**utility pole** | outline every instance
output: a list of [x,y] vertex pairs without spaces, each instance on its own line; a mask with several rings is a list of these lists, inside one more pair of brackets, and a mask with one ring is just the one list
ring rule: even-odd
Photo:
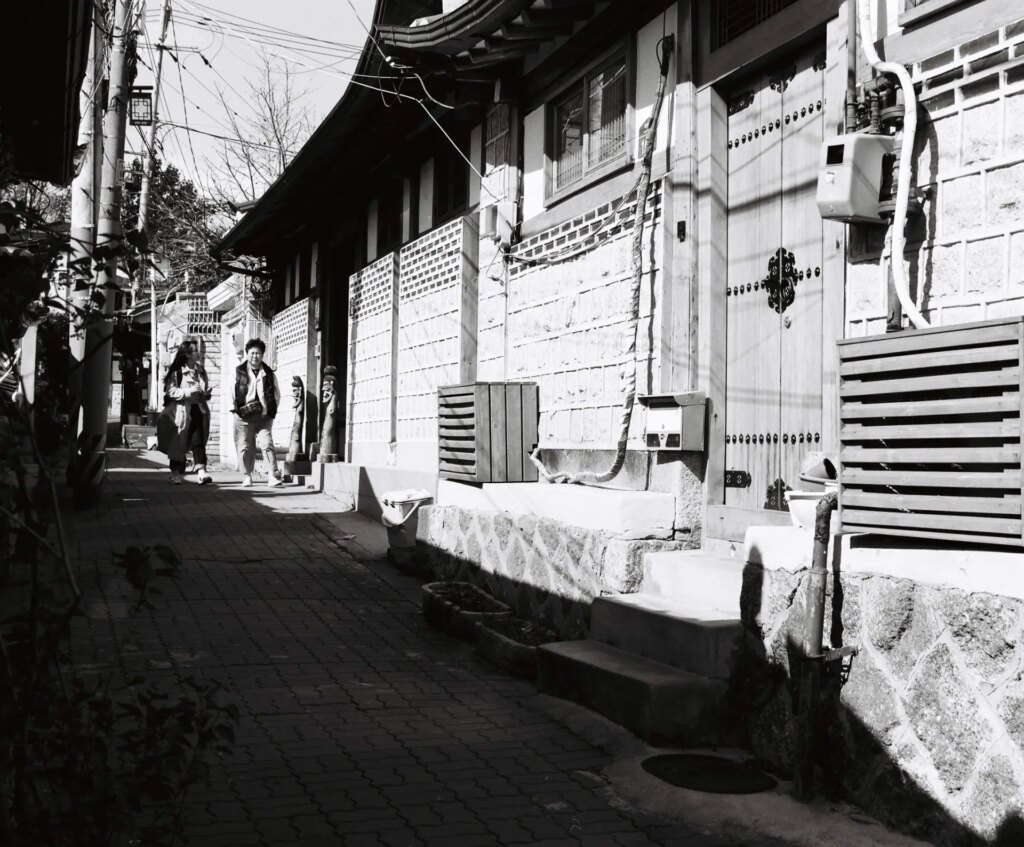
[[[139,207],[137,231],[147,237],[148,210],[152,172],[155,165],[155,149],[160,97],[162,68],[169,21],[171,14],[171,0],[164,0],[160,38],[157,47],[152,116],[146,147],[142,180],[139,199]],[[155,304],[156,296],[153,269],[147,267],[145,272],[150,278],[151,316],[151,364],[149,398],[149,404],[155,409],[160,388],[157,313]],[[148,247],[148,238],[144,238],[142,243]]]
[[[77,462],[76,442],[81,430],[81,402],[86,341],[85,314],[89,304],[93,276],[92,261],[96,235],[95,222],[99,196],[99,167],[102,160],[102,85],[106,52],[102,26],[99,20],[100,10],[98,6],[93,10],[92,33],[89,60],[80,95],[80,120],[78,146],[84,150],[83,160],[71,186],[71,215],[68,305],[69,319],[69,424],[71,441],[70,462]],[[73,480],[77,471],[71,466],[69,474]]]
[[117,0],[111,38],[109,89],[103,120],[103,159],[96,246],[101,259],[96,291],[103,301],[103,319],[90,324],[86,333],[86,353],[82,399],[82,428],[75,493],[79,505],[97,502],[106,467],[106,435],[111,382],[112,342],[113,330],[112,319],[118,287],[116,273],[122,238],[121,213],[124,150],[130,89],[130,67],[134,59],[134,21],[132,15],[133,0]]

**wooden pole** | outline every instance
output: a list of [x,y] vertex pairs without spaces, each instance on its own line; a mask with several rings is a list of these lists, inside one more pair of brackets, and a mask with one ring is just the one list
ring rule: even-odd
[[150,186],[155,157],[155,148],[159,109],[162,69],[167,33],[171,12],[171,0],[164,0],[160,40],[157,45],[157,52],[152,111],[152,120],[149,129],[145,152],[144,165],[139,201],[139,210],[137,228],[139,232],[145,234],[147,230]]
[[103,119],[103,156],[99,214],[97,222],[97,252],[103,252],[95,295],[102,300],[103,318],[90,323],[86,333],[86,352],[82,396],[82,431],[79,442],[78,475],[75,488],[76,500],[81,505],[97,502],[106,467],[106,437],[111,381],[113,315],[117,290],[116,268],[122,242],[121,209],[124,152],[128,102],[130,93],[129,67],[134,51],[134,35],[130,0],[117,0],[111,40],[109,91]]
[[106,50],[101,26],[94,19],[88,64],[80,96],[81,119],[77,143],[84,151],[81,167],[74,178],[71,189],[71,235],[68,299],[69,331],[69,424],[72,447],[69,458],[72,466],[69,470],[74,479],[75,443],[81,431],[81,401],[86,340],[84,313],[88,307],[93,278],[92,259],[95,243],[95,222],[98,199],[97,165],[102,156],[102,133],[101,128],[102,100],[100,92],[104,69]]

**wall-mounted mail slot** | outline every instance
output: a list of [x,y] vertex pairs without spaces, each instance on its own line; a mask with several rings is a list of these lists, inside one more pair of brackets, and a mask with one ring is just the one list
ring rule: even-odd
[[644,395],[636,398],[646,409],[646,418],[644,434],[644,443],[647,450],[703,451],[705,447],[706,398],[703,391],[677,394]]

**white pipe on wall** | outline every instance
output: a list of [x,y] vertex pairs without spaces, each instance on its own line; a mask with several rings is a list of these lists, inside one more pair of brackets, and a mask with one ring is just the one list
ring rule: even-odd
[[900,156],[895,214],[891,223],[892,232],[890,260],[892,264],[895,289],[904,310],[916,328],[925,328],[929,325],[910,296],[904,261],[905,231],[910,191],[912,157],[915,144],[917,125],[917,102],[912,81],[904,65],[880,60],[874,45],[875,35],[868,12],[868,0],[857,0],[862,44],[868,61],[874,71],[878,73],[890,73],[896,76],[904,93],[905,111],[903,129],[904,134]]

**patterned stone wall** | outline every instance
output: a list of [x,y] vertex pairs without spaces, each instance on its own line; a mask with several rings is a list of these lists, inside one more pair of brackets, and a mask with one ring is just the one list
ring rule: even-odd
[[[540,444],[548,448],[613,448],[617,440],[627,335],[631,278],[631,235],[636,199],[624,204],[602,230],[601,224],[615,209],[613,201],[521,242],[504,278],[498,283],[481,272],[480,339],[480,378],[493,378],[499,370],[506,379],[536,381],[540,388]],[[662,245],[660,184],[654,184],[644,217],[643,280],[636,357],[627,367],[637,366],[637,392],[648,393],[658,382],[659,357],[654,353],[660,345],[660,308],[653,300],[659,284]],[[579,256],[552,264],[531,264],[587,247]],[[638,437],[642,416],[634,415],[631,437]],[[491,260],[481,250],[481,266]]]
[[[914,186],[927,192],[923,217],[912,218],[908,229],[907,272],[923,313],[930,323],[946,325],[1024,313],[1024,35],[1024,20],[942,52],[913,66],[913,76],[921,101]],[[881,334],[885,329],[888,258],[883,256],[884,227],[852,227],[851,258],[847,276],[847,337]]]
[[[885,820],[939,844],[974,844],[977,836],[1004,845],[1024,843],[1024,647],[1024,603],[1004,597],[922,585],[905,579],[856,574],[829,581],[824,640],[860,647],[837,699],[826,696],[816,758],[826,792],[842,792]],[[753,752],[776,769],[789,772],[795,760],[799,672],[791,657],[802,639],[807,573],[747,566],[741,604],[749,635],[737,679],[737,692],[748,715]],[[831,677],[831,691],[838,689],[838,677]]]
[[398,273],[398,253],[390,253],[350,277],[349,343],[347,392],[347,429],[346,440],[353,461],[358,462],[365,458],[378,459],[380,454],[394,439],[394,393],[393,372]]
[[[478,241],[475,224],[469,218],[459,217],[401,248],[399,263],[399,295],[398,316],[396,425],[399,448],[413,444],[437,444],[437,386],[460,383],[475,345],[475,307],[468,315],[463,304],[476,301],[476,253]],[[436,450],[418,451],[436,467]]]
[[274,341],[271,365],[275,370],[281,395],[278,414],[274,420],[273,435],[275,447],[279,450],[288,448],[292,424],[291,405],[291,384],[293,376],[300,376],[304,385],[307,380],[307,358],[308,348],[309,298],[302,298],[274,316],[271,323]]
[[591,601],[600,594],[636,592],[640,587],[644,553],[665,550],[687,549],[691,543],[656,539],[627,539],[533,516],[512,517],[503,513],[479,511],[449,506],[431,506],[420,509],[416,545],[420,560],[437,579],[467,579],[485,587],[490,593],[512,606],[521,617],[541,622],[568,639],[587,636]]

